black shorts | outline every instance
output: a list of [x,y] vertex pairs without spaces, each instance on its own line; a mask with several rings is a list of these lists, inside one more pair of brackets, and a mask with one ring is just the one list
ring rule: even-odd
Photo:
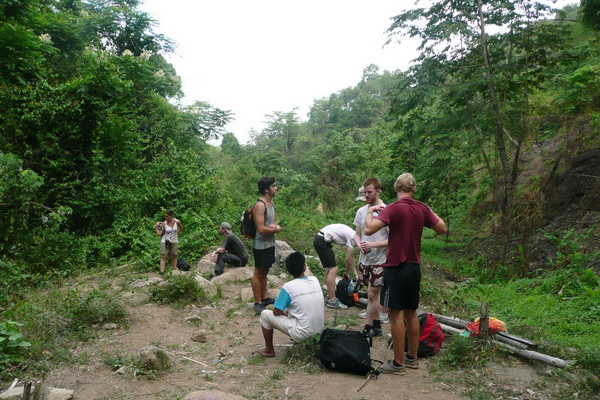
[[322,265],[326,268],[332,268],[337,266],[333,249],[331,243],[326,242],[323,236],[319,234],[317,234],[314,239],[313,243]]
[[417,310],[419,305],[419,297],[421,276],[421,272],[419,264],[409,263],[403,263],[396,267],[384,267],[384,280],[382,289],[380,293],[380,304],[394,310]]
[[275,246],[264,249],[253,249],[253,253],[255,261],[255,268],[270,268],[275,262]]

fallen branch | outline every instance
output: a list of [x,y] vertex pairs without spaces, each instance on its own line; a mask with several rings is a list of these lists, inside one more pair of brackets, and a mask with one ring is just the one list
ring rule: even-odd
[[199,361],[193,359],[185,356],[180,356],[183,358],[190,361],[203,366],[208,367],[208,365]]
[[[503,347],[515,354],[531,360],[541,361],[559,368],[564,368],[568,366],[569,362],[564,360],[543,354],[535,351],[517,347],[517,346],[504,343],[498,340],[490,340],[494,344]],[[460,335],[462,329],[455,328],[442,323],[439,324],[444,333]],[[525,346],[524,344],[516,342],[521,346]],[[496,338],[496,334],[492,337]],[[507,340],[505,337],[503,340]]]

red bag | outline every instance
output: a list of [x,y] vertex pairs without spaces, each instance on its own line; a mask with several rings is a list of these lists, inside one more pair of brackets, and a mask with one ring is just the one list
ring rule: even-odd
[[[444,339],[444,334],[439,324],[434,316],[428,313],[423,313],[418,316],[420,326],[419,347],[418,345],[417,358],[423,358],[435,355],[441,346]],[[405,347],[406,351],[408,348],[408,338],[406,338]]]

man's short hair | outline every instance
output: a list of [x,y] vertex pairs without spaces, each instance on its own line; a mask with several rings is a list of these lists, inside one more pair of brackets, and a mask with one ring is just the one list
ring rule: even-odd
[[304,272],[305,258],[303,254],[299,252],[293,252],[287,257],[286,262],[286,268],[291,275],[295,278],[299,276]]
[[395,180],[394,188],[396,192],[411,193],[416,186],[416,181],[413,175],[409,173],[403,173],[397,177],[396,182]]
[[269,189],[271,185],[275,183],[275,177],[271,176],[263,176],[257,181],[258,191],[261,196],[264,195],[264,192]]
[[375,190],[380,190],[381,188],[381,182],[376,178],[373,177],[366,179],[363,184],[363,187],[368,187],[366,186],[372,185]]

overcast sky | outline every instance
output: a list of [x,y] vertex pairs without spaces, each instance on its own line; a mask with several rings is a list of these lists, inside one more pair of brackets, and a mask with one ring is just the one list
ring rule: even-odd
[[[416,42],[407,39],[402,45],[395,43],[384,47],[387,37],[386,30],[391,24],[391,18],[413,4],[412,0],[307,0],[300,1],[279,0],[144,0],[141,8],[159,23],[155,30],[174,40],[177,46],[175,52],[167,57],[181,78],[185,105],[200,100],[235,113],[235,121],[226,127],[243,143],[247,142],[250,129],[263,130],[265,116],[276,111],[288,112],[296,108],[300,119],[305,121],[307,113],[314,100],[327,96],[344,88],[357,85],[364,69],[371,64],[379,66],[381,70],[406,70],[416,55]],[[570,1],[558,0],[563,4]]]

